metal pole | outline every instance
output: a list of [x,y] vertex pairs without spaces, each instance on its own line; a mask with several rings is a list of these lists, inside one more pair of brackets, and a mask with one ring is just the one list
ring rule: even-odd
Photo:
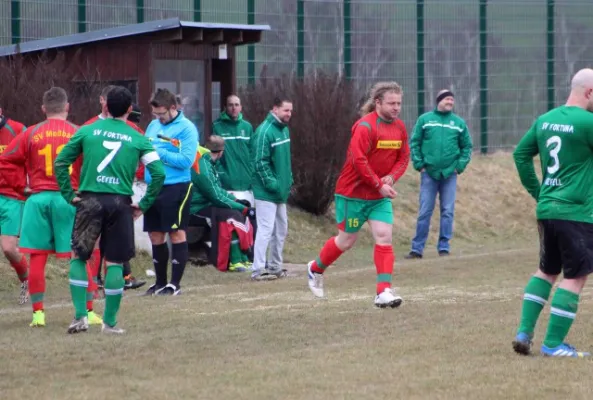
[[[255,45],[252,44],[248,46],[248,84],[255,84]],[[248,16],[248,25],[255,25],[255,0],[248,0],[247,4],[248,12],[247,10]]]
[[554,108],[555,102],[555,66],[554,57],[555,43],[554,24],[555,26],[554,17],[555,7],[554,0],[548,0],[547,3],[547,98],[548,110]]
[[78,0],[78,8],[77,12],[78,22],[78,31],[79,33],[86,32],[86,0]]
[[198,22],[202,21],[202,9],[201,0],[194,0],[194,22]]
[[144,0],[137,0],[137,23],[143,23],[144,21]]
[[343,48],[344,60],[344,71],[346,79],[350,80],[352,75],[351,44],[351,0],[344,0],[343,9],[343,13],[344,39],[343,43],[344,49]]
[[417,0],[416,4],[417,20],[417,87],[417,95],[418,99],[417,104],[417,108],[418,116],[422,115],[425,111],[425,72],[424,49],[425,45],[424,40],[424,0]]
[[479,81],[480,89],[480,121],[481,143],[481,154],[488,154],[488,91],[487,68],[487,0],[480,0],[479,9],[479,43],[480,47],[479,54],[479,71],[480,77]]
[[20,4],[20,0],[11,0],[11,28],[12,44],[16,44],[20,43],[21,39],[21,21]]
[[304,0],[297,0],[297,77],[302,78],[304,77]]

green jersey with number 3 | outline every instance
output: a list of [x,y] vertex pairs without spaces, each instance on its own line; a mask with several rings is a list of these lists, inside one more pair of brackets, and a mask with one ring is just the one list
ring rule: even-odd
[[[540,116],[521,140],[514,151],[514,159],[522,184],[537,201],[537,219],[558,219],[593,223],[593,113],[576,106],[560,106]],[[540,154],[542,181],[537,178],[534,167],[533,156]]]
[[83,159],[79,191],[106,194],[133,195],[133,183],[137,167],[140,160],[146,167],[152,176],[152,180],[143,199],[138,206],[144,211],[150,207],[160,190],[165,177],[162,163],[148,139],[121,120],[110,118],[81,127],[70,140],[57,157],[55,163],[55,171],[57,180],[63,195],[69,203],[75,196],[70,181],[68,168],[82,153]]

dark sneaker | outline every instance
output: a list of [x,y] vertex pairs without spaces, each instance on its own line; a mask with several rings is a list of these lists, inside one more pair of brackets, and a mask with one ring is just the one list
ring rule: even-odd
[[156,284],[152,284],[145,293],[144,296],[152,296],[156,295],[158,291],[162,290],[165,287],[159,286],[157,286]]
[[144,281],[137,280],[135,277],[131,275],[126,275],[128,276],[124,277],[125,282],[124,286],[124,290],[133,289],[137,289],[141,287],[147,283]]
[[180,294],[181,294],[181,289],[170,283],[161,289],[156,291],[155,294],[159,296],[176,296]]
[[408,259],[422,259],[423,255],[416,252],[412,251],[411,252],[403,258]]
[[443,250],[442,250],[438,252],[439,256],[448,256],[450,255],[449,251]]

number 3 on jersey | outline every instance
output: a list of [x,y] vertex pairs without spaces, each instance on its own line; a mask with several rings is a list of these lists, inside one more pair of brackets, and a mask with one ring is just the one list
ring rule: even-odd
[[[57,155],[61,152],[65,145],[65,144],[58,145],[55,151],[55,156],[53,153],[53,148],[52,144],[48,144],[38,151],[39,155],[44,157],[45,161],[45,172],[47,177],[51,177],[54,176],[53,167],[54,162]],[[72,174],[72,165],[69,168],[69,173]]]
[[557,172],[560,168],[560,164],[558,154],[561,148],[561,144],[562,142],[560,136],[551,136],[546,142],[546,146],[549,150],[549,154],[553,161],[553,164],[547,167],[547,171],[549,174],[553,174]]

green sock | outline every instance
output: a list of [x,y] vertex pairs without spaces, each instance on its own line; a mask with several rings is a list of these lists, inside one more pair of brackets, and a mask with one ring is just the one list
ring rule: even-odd
[[230,249],[230,263],[233,264],[242,262],[242,252],[239,245],[239,239],[236,233],[234,231],[232,234],[232,239]]
[[534,329],[540,314],[546,302],[548,301],[552,287],[551,283],[544,279],[533,276],[529,281],[524,292],[523,302],[520,325],[518,331],[529,334],[531,336],[533,336]]
[[85,262],[77,258],[73,258],[70,262],[69,279],[72,300],[75,308],[75,318],[78,319],[88,316],[86,305],[86,297],[88,284],[86,266]]
[[119,310],[125,282],[123,276],[123,265],[107,265],[107,274],[106,274],[104,287],[105,293],[105,307],[103,319],[105,324],[113,328],[117,323],[117,314]]
[[579,299],[579,294],[560,288],[555,293],[551,305],[551,313],[547,331],[544,341],[544,345],[550,348],[556,347],[562,344],[576,316]]

